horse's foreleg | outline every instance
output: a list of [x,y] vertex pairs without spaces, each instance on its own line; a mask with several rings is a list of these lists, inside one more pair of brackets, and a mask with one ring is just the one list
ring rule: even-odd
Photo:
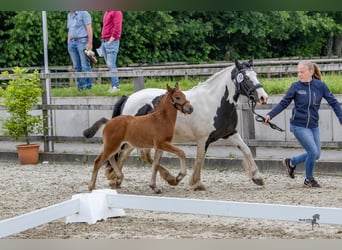
[[121,170],[117,164],[117,163],[114,158],[115,157],[110,157],[109,162],[113,169],[113,171],[115,178],[111,180],[109,186],[110,184],[111,188],[116,189],[120,188],[124,176]]
[[244,142],[238,132],[228,138],[228,140],[242,152],[244,156],[243,164],[248,176],[250,177],[255,184],[260,185],[264,185],[264,181],[254,160],[251,151],[247,145]]
[[206,154],[205,149],[205,143],[197,142],[197,151],[195,163],[194,165],[192,174],[189,181],[189,185],[196,191],[201,191],[206,190],[206,189],[205,185],[201,182],[201,171],[203,164],[204,166],[205,154]]
[[[159,171],[160,175],[169,185],[173,185],[173,186],[178,184],[175,176],[172,175],[169,170],[168,170],[163,166],[159,162],[157,166],[157,170]],[[153,162],[151,155],[151,149],[141,149],[140,152],[140,156],[144,161],[150,163],[152,166]]]
[[180,171],[175,180],[175,184],[178,185],[181,180],[185,177],[187,169],[186,171],[186,169],[185,154],[183,150],[174,146],[170,143],[165,143],[163,144],[158,146],[158,149],[172,153],[176,154],[180,160]]
[[157,169],[160,162],[161,156],[162,158],[163,151],[159,150],[156,149],[155,152],[154,159],[152,165],[152,174],[149,186],[153,189],[155,193],[161,193],[161,191],[158,187],[157,189],[156,183]]

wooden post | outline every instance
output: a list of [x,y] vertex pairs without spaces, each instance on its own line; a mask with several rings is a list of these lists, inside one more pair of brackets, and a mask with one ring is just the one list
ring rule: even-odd
[[[74,86],[75,85],[74,78],[73,77],[69,77],[69,86]],[[68,68],[68,72],[73,72],[74,71],[73,66],[69,65]]]
[[[253,114],[251,110],[247,105],[247,98],[243,96],[241,97],[242,103],[241,101],[242,107],[242,125],[243,139],[247,141],[250,140],[255,140],[255,131],[254,118]],[[252,153],[253,157],[256,157],[256,147],[254,146],[249,146],[250,149]]]
[[142,89],[144,89],[144,77],[142,76],[137,76],[139,77],[134,77],[133,81],[134,83],[134,92],[138,91]]

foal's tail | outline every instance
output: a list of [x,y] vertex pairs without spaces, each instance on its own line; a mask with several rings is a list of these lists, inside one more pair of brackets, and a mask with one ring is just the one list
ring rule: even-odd
[[83,131],[83,135],[87,138],[90,138],[94,136],[95,134],[103,124],[106,124],[109,120],[105,118],[101,118],[101,119],[95,122],[92,126],[87,129]]

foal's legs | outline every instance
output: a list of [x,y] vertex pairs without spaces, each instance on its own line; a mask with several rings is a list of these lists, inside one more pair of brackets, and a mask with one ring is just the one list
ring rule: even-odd
[[150,183],[150,187],[157,193],[161,193],[161,190],[156,187],[156,179],[157,169],[159,169],[161,157],[162,157],[163,151],[165,151],[176,154],[179,157],[180,161],[181,168],[179,173],[176,178],[175,181],[177,184],[185,177],[186,173],[185,155],[184,151],[179,148],[175,147],[170,143],[165,143],[157,145],[154,158],[152,165],[152,175]]
[[249,148],[244,142],[238,132],[234,134],[227,139],[243,153],[244,157],[243,163],[248,176],[250,177],[255,184],[260,185],[264,185],[264,181],[253,158],[251,151]]
[[160,189],[156,187],[156,182],[157,170],[158,166],[160,163],[161,158],[163,153],[163,151],[155,149],[154,159],[152,163],[152,174],[149,186],[156,192],[154,193],[161,193],[161,191]]
[[[118,169],[120,169],[121,174],[122,172],[122,170],[125,159],[129,156],[132,151],[133,151],[134,147],[127,143],[125,143],[123,148],[122,148],[118,154],[118,158],[116,159],[115,160],[115,155],[111,157],[113,159],[110,159],[114,161],[117,163]],[[111,161],[110,160],[105,169],[105,175],[107,178],[107,179],[111,181],[116,179],[116,175],[111,163],[110,163]]]
[[[176,154],[180,160],[180,171],[175,180],[177,184],[185,177],[186,173],[186,171],[185,154],[183,150],[177,147],[176,147],[170,143],[166,142],[167,143],[160,144],[156,146],[159,150],[161,150]],[[160,165],[159,163],[158,165]]]
[[[111,164],[113,163],[110,159],[118,150],[119,149],[119,145],[116,144],[118,143],[109,143],[111,144],[106,143],[105,142],[103,151],[95,158],[91,179],[88,185],[89,192],[90,191],[92,191],[95,187],[95,185],[99,169],[105,164],[107,160],[110,160]],[[118,172],[115,174],[119,175],[119,179],[120,177],[120,173],[121,171],[116,170],[115,167],[117,165],[111,165],[114,166],[114,171]],[[121,182],[122,180],[122,175],[121,177]]]
[[90,182],[89,181],[88,187],[89,191],[92,191],[95,187],[96,180],[97,178],[98,172],[100,168],[105,162],[105,160],[103,158],[103,152],[99,155],[97,156],[94,162],[94,165]]
[[112,166],[112,170],[114,178],[112,179],[111,180],[109,184],[111,187],[111,188],[115,189],[120,188],[124,176],[122,172],[114,158],[115,157],[110,157],[108,161],[109,161],[110,165]]
[[[174,186],[179,184],[179,180],[177,180],[177,177],[171,174],[170,171],[160,164],[160,160],[158,164],[157,162],[157,169],[159,172],[162,178],[170,185]],[[152,164],[154,163],[154,160],[152,160],[151,153],[151,149],[141,149],[140,152],[140,156],[144,161],[149,163]]]

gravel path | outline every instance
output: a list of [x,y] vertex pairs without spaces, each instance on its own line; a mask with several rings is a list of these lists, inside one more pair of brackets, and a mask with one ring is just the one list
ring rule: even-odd
[[[321,225],[312,230],[311,224],[300,222],[291,222],[197,215],[155,212],[131,210],[125,210],[127,216],[119,218],[112,218],[90,225],[83,223],[66,224],[64,219],[57,220],[41,226],[7,237],[19,239],[62,239],[71,238],[94,239],[309,239],[313,238],[324,239],[342,239],[342,225]],[[193,191],[188,185],[188,176],[176,187],[169,186],[163,181],[157,178],[157,184],[163,190],[161,196],[219,200],[254,202],[266,203],[331,207],[342,207],[342,176],[320,175],[316,177],[322,185],[323,189],[306,189],[302,188],[303,175],[299,174],[295,180],[290,179],[283,173],[262,173],[265,179],[266,187],[258,187],[250,181],[242,171],[220,170],[205,168],[202,173],[203,182],[207,185],[207,191]],[[1,213],[0,220],[28,212],[70,199],[73,194],[88,192],[87,186],[92,168],[92,165],[62,164],[43,164],[22,166],[14,162],[0,162],[0,209]],[[121,188],[118,192],[124,194],[155,195],[148,186],[151,172],[149,167],[125,166],[124,170],[125,178]],[[97,182],[97,189],[109,188],[101,168]],[[178,173],[178,169],[172,168],[174,174]]]

